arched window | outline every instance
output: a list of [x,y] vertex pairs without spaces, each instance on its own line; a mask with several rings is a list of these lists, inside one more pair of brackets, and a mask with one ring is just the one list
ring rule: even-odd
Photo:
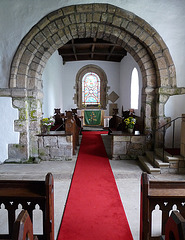
[[139,93],[139,80],[138,71],[135,67],[132,72],[131,79],[131,109],[138,109]]
[[106,106],[108,101],[107,97],[108,93],[107,78],[105,72],[99,66],[91,64],[90,64],[81,68],[78,72],[76,76],[76,84],[75,86],[76,92],[74,96],[74,103],[78,105],[76,106],[80,109],[89,108],[97,108],[101,107],[101,109],[106,109]]
[[99,76],[95,73],[91,72],[89,72],[85,74],[82,79],[82,104],[87,105],[99,105],[100,103],[100,80]]

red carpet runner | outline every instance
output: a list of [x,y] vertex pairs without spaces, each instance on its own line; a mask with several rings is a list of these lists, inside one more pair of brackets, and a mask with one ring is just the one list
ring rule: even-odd
[[133,239],[121,201],[114,178],[101,137],[101,132],[83,132],[83,135],[78,157],[65,209],[61,226],[59,231],[58,240],[131,240]]

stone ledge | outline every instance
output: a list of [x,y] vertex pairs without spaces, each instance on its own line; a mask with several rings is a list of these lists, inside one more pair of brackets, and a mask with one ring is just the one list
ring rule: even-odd
[[41,134],[37,135],[38,137],[38,146],[39,158],[40,158],[44,161],[48,161],[56,159],[57,160],[68,160],[72,159],[73,153],[73,141],[72,135],[68,134],[67,136],[64,132],[60,132],[58,133],[53,131],[47,134]]
[[137,159],[138,155],[142,155],[145,151],[146,140],[146,136],[144,135],[139,135],[129,134],[120,132],[115,135],[114,133],[110,134],[112,135],[112,149],[111,156],[112,154],[112,159]]

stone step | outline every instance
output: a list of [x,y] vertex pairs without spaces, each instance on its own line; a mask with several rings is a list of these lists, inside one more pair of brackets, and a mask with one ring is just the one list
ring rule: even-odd
[[145,169],[147,173],[154,174],[160,174],[161,172],[160,168],[155,167],[151,164],[146,156],[138,156],[140,162],[144,169]]
[[169,164],[170,165],[168,162],[163,162],[161,158],[157,155],[156,155],[154,159],[154,152],[152,151],[146,151],[146,156],[152,164],[153,162],[155,166],[161,168],[169,168]]
[[[178,168],[179,162],[179,161],[183,161],[184,159],[184,157],[180,155],[177,155],[173,156],[167,152],[165,150],[164,155],[164,157],[165,161],[169,163],[171,169],[172,168]],[[162,156],[163,156],[163,152],[161,148],[160,148],[156,149],[156,151],[157,155]]]
[[[163,160],[163,149],[161,148],[156,148],[155,151],[156,155],[160,157],[161,160]],[[168,158],[171,156],[168,152],[164,151],[164,162],[168,162]]]
[[[165,161],[169,162],[167,161],[171,160],[172,162],[174,159],[174,161],[178,160],[182,160],[184,158],[180,155],[177,155],[173,156],[169,153],[165,151],[164,152],[164,157]],[[161,148],[156,148],[156,155],[158,155],[162,160],[163,156],[163,149]]]

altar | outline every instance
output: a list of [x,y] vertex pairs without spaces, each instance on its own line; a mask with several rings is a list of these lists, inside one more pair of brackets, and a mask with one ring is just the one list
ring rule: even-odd
[[88,110],[83,110],[82,109],[81,114],[83,118],[83,126],[104,126],[104,110],[96,109],[86,109]]

